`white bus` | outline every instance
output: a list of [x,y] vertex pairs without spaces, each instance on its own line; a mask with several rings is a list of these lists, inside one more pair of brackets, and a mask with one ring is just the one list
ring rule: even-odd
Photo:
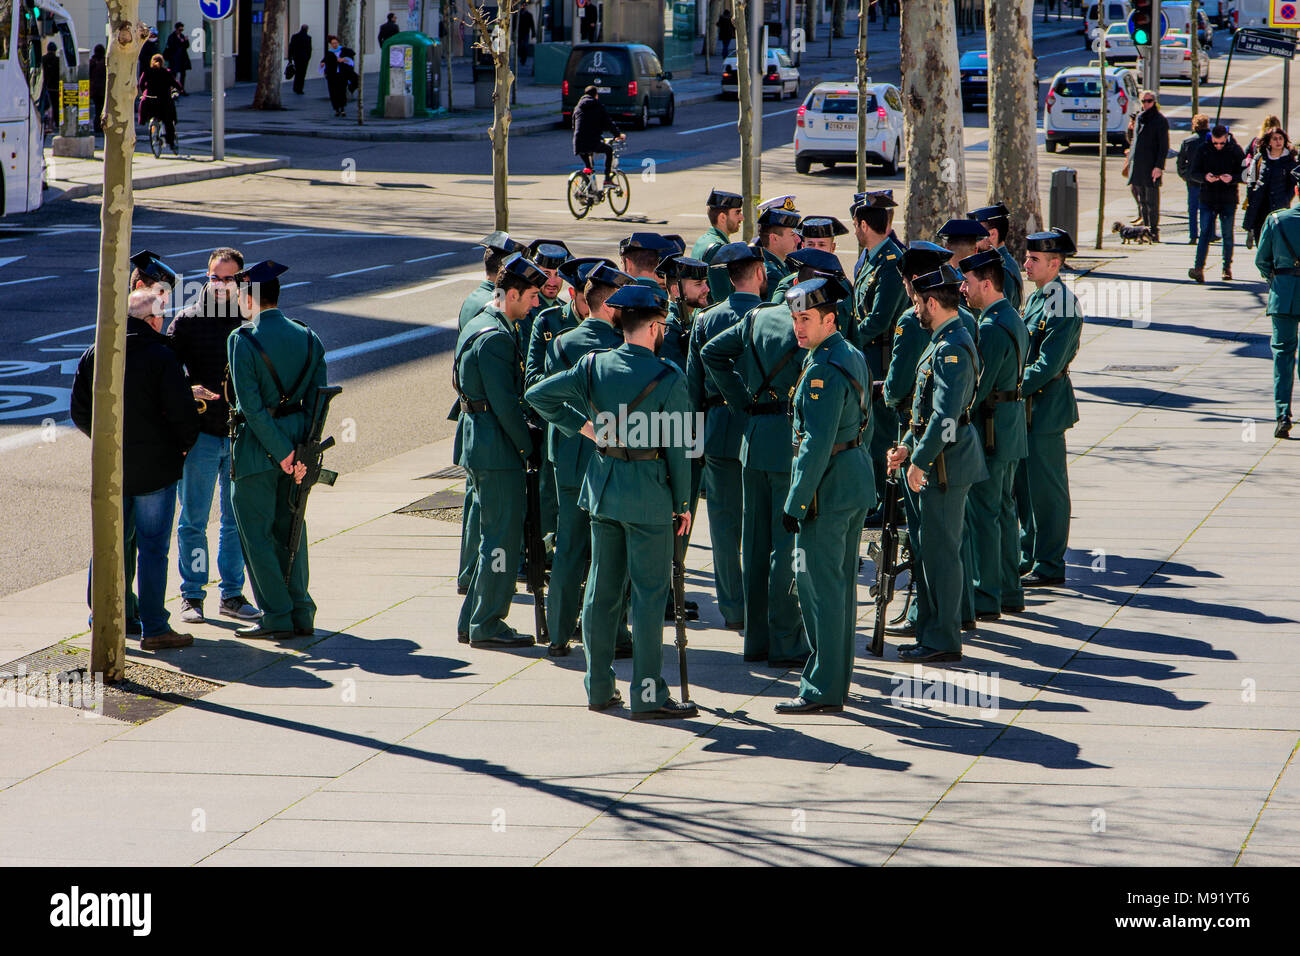
[[74,82],[77,75],[78,57],[75,29],[69,12],[53,0],[0,0],[0,216],[36,210],[41,205],[45,171],[43,122],[37,107],[43,87],[41,58],[48,42],[55,42],[61,57],[64,77]]

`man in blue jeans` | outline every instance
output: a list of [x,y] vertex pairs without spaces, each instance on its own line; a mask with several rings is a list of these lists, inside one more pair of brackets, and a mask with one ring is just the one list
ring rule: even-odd
[[[122,494],[125,522],[128,593],[132,577],[138,576],[138,607],[142,630],[141,649],[152,650],[189,646],[193,637],[173,631],[164,605],[168,556],[177,490],[185,455],[199,434],[198,410],[183,370],[161,332],[166,304],[176,277],[171,272],[172,282],[134,290],[129,297],[123,384]],[[79,362],[70,400],[70,415],[79,429],[90,436],[95,352],[92,345]],[[142,275],[148,276],[159,263],[152,255],[141,264],[142,255],[133,259]]]
[[1238,200],[1238,184],[1241,180],[1244,152],[1223,125],[1212,128],[1210,141],[1201,145],[1193,157],[1189,173],[1189,181],[1199,186],[1199,235],[1194,266],[1188,272],[1190,278],[1199,283],[1204,283],[1204,269],[1217,218],[1223,242],[1223,263],[1222,278],[1226,281],[1232,279],[1231,266],[1233,251],[1233,216]]
[[220,614],[244,622],[258,619],[262,613],[243,597],[244,559],[231,501],[231,480],[228,406],[223,394],[228,336],[243,323],[232,278],[244,267],[243,254],[232,248],[217,248],[209,257],[205,287],[197,301],[177,314],[168,334],[173,349],[187,370],[200,412],[200,436],[186,458],[179,490],[181,512],[177,536],[182,601],[181,620],[187,623],[201,623],[204,619],[203,604],[211,566],[207,529],[215,487],[220,487],[220,522],[216,567],[220,580]]

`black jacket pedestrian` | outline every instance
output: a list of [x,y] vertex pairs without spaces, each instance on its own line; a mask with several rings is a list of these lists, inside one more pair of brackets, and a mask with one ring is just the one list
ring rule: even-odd
[[1288,208],[1297,182],[1290,174],[1297,164],[1297,153],[1293,150],[1286,150],[1276,159],[1270,159],[1266,153],[1260,158],[1257,178],[1247,195],[1247,207],[1241,224],[1246,231],[1257,235],[1261,232],[1267,216],[1275,210]]
[[575,154],[587,153],[602,149],[601,135],[607,131],[617,136],[620,132],[598,97],[587,94],[581,97],[575,107],[573,115],[574,130],[573,137],[573,149]]
[[401,31],[401,27],[395,22],[387,21],[379,28],[378,37],[379,46],[382,47],[385,40]]
[[1208,133],[1193,133],[1183,140],[1180,146],[1176,161],[1176,167],[1177,173],[1184,181],[1191,182],[1189,178],[1191,164],[1196,152],[1202,144],[1208,140]]
[[[1129,183],[1144,186],[1153,185],[1152,171],[1157,168],[1164,170],[1169,150],[1169,127],[1167,119],[1155,106],[1137,114],[1132,144],[1129,153],[1130,172]],[[1161,181],[1155,181],[1154,185],[1159,185]]]
[[41,58],[41,64],[45,91],[51,99],[57,101],[60,95],[61,67],[61,60],[58,52],[47,52]]
[[146,40],[143,44],[138,58],[139,72],[142,73],[149,68],[153,56],[160,53],[160,47],[157,40],[152,38]]
[[206,286],[199,300],[178,313],[167,332],[172,349],[185,368],[191,385],[203,385],[223,398],[207,401],[206,411],[200,415],[200,426],[205,433],[225,438],[228,434],[228,406],[224,397],[224,388],[227,371],[227,340],[230,334],[241,325],[242,319],[233,295],[225,301],[217,300]]
[[[1238,198],[1238,186],[1242,177],[1243,151],[1230,133],[1223,148],[1216,148],[1211,140],[1207,140],[1196,152],[1190,171],[1190,180],[1200,187],[1199,200],[1201,205],[1219,212],[1226,212],[1236,205]],[[1221,181],[1207,182],[1204,177],[1209,172],[1217,176],[1226,174],[1231,177],[1228,182]]]
[[727,43],[735,40],[735,27],[734,20],[731,14],[724,9],[716,21],[717,39],[722,42]]
[[296,71],[301,74],[310,60],[312,51],[312,42],[305,25],[290,38],[288,49],[288,59],[295,64]]
[[190,41],[185,35],[174,32],[169,35],[164,53],[165,60],[171,70],[176,73],[187,72],[193,68],[189,57]]
[[[168,339],[142,319],[129,317],[127,321],[123,398],[123,495],[132,497],[152,493],[175,483],[182,475],[184,457],[197,439],[200,429],[197,408],[179,360],[168,345]],[[84,434],[90,436],[94,366],[94,346],[84,353],[78,365],[70,401],[71,419]]]

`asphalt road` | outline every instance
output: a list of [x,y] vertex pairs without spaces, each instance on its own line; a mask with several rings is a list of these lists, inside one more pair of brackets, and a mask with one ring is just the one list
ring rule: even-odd
[[[346,389],[335,403],[332,432],[342,440],[329,465],[345,473],[451,433],[444,413],[451,403],[449,361],[460,302],[481,276],[481,251],[472,244],[493,228],[490,150],[485,143],[380,143],[246,135],[239,148],[290,156],[293,167],[254,176],[137,192],[133,249],[150,248],[197,280],[213,247],[235,245],[251,260],[271,257],[292,267],[283,280],[285,310],[316,328],[327,348],[331,379]],[[84,567],[89,550],[88,440],[66,425],[68,395],[77,358],[92,341],[97,283],[98,201],[57,202],[0,226],[0,542],[0,596]],[[718,101],[679,110],[676,125],[632,134],[622,165],[632,180],[631,207],[620,220],[599,209],[577,224],[565,205],[564,178],[575,166],[564,129],[519,139],[511,149],[511,232],[522,237],[562,237],[577,254],[613,254],[618,239],[639,228],[681,233],[690,242],[706,228],[702,200],[712,186],[737,188],[736,103]],[[797,100],[766,104],[763,196],[796,193],[801,211],[844,216],[855,176],[849,167],[796,175],[791,144]],[[1281,61],[1237,56],[1223,112],[1242,133],[1279,108]],[[1049,170],[1068,165],[1079,171],[1082,239],[1096,227],[1097,151],[1080,148],[1039,158],[1045,211]],[[988,116],[971,112],[967,117],[966,172],[971,203],[984,201]],[[1038,45],[1039,72],[1044,82],[1063,66],[1086,62],[1077,36],[1061,36]],[[1161,92],[1165,109],[1180,130],[1188,123],[1186,87],[1170,85]],[[1131,205],[1114,160],[1110,165],[1109,200]],[[876,81],[899,82],[883,55],[871,72]],[[902,175],[885,177],[869,172],[870,185],[902,187]],[[1217,97],[1223,61],[1216,56],[1208,96]],[[1165,203],[1167,214],[1183,206],[1181,187]],[[848,265],[855,250],[841,249]]]

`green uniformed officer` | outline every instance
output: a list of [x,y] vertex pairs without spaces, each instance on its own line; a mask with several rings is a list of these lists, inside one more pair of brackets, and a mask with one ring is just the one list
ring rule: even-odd
[[532,455],[540,455],[522,405],[524,357],[515,326],[535,304],[546,275],[520,253],[501,264],[494,301],[460,333],[453,361],[453,384],[460,400],[465,432],[463,462],[478,495],[480,532],[477,559],[458,625],[460,638],[478,647],[516,647],[533,645],[533,637],[516,633],[505,620],[514,594],[522,546],[526,485],[525,467]]
[[671,361],[684,372],[686,367],[689,338],[695,316],[709,304],[708,265],[701,260],[681,255],[670,255],[662,260],[656,271],[663,277],[670,302],[660,357]]
[[706,310],[696,319],[689,343],[686,371],[692,407],[705,413],[703,483],[706,499],[718,606],[726,628],[740,631],[744,626],[744,596],[740,562],[743,486],[740,447],[746,424],[744,411],[728,404],[712,379],[707,376],[700,352],[713,337],[743,319],[747,313],[762,303],[760,294],[765,277],[761,252],[754,246],[739,242],[726,245],[714,254],[709,272],[726,271],[734,291],[723,301]]
[[[579,506],[580,489],[594,447],[583,435],[569,436],[554,424],[548,424],[548,441],[555,466],[559,504],[559,516],[552,571],[548,593],[547,622],[550,635],[549,656],[557,657],[569,654],[569,641],[578,623],[581,596],[590,557],[590,531],[588,514]],[[575,367],[588,352],[616,348],[623,344],[622,334],[614,327],[615,311],[606,301],[621,287],[633,279],[606,260],[595,259],[578,268],[572,279],[591,312],[581,324],[549,341],[542,374],[532,384]],[[631,638],[623,626],[619,644],[631,657]]]
[[1010,211],[1003,203],[999,202],[968,212],[968,218],[980,223],[990,234],[989,243],[999,254],[1004,266],[1003,295],[1015,311],[1020,314],[1023,304],[1023,279],[1019,264],[1006,245],[1010,230]]
[[801,666],[808,655],[797,598],[794,594],[794,535],[784,529],[781,517],[790,488],[792,455],[789,418],[794,387],[798,380],[803,357],[795,333],[789,304],[762,303],[733,325],[712,337],[699,354],[710,378],[730,407],[744,409],[747,418],[741,448],[743,503],[741,558],[745,611],[744,661],[764,661],[781,668]]
[[[1276,438],[1288,438],[1292,424],[1291,403],[1297,359],[1297,341],[1300,324],[1300,206],[1290,209],[1273,212],[1267,218],[1261,234],[1255,261],[1260,273],[1269,283],[1268,313],[1272,322],[1272,338],[1275,413],[1277,422],[1274,434]],[[1296,167],[1291,173],[1300,182]]]
[[528,388],[544,377],[546,354],[552,340],[567,330],[575,328],[589,316],[590,312],[582,290],[586,277],[596,265],[605,264],[612,268],[617,268],[611,260],[600,257],[576,257],[568,260],[558,267],[558,274],[570,286],[571,298],[539,313],[533,322],[525,362],[525,384]]
[[317,390],[327,385],[323,344],[308,327],[287,317],[278,307],[281,276],[287,267],[267,260],[237,274],[239,307],[250,322],[230,335],[226,346],[237,421],[232,440],[232,504],[256,603],[264,611],[259,623],[235,631],[241,637],[281,639],[312,634],[316,607],[308,591],[308,552],[305,526],[301,529],[297,553],[286,585],[291,517],[290,495],[306,473],[306,464],[295,460],[295,447],[307,439]]
[[[730,237],[740,231],[744,219],[743,196],[713,188],[706,203],[706,214],[710,225],[708,230],[696,240],[691,251],[691,257],[711,264],[714,256],[719,249],[732,241]],[[722,303],[733,291],[726,270],[711,270],[708,276],[712,303]]]
[[757,220],[758,230],[757,245],[762,249],[766,278],[764,298],[770,298],[774,289],[795,270],[785,262],[787,257],[799,247],[801,239],[799,231],[801,217],[795,208],[793,196],[783,196],[759,203]]
[[915,643],[900,648],[899,659],[919,663],[961,660],[961,608],[964,574],[961,555],[961,538],[966,498],[971,485],[988,477],[977,435],[968,415],[980,372],[975,344],[957,316],[961,274],[948,264],[937,271],[911,279],[914,307],[923,325],[931,331],[931,343],[921,358],[912,409],[912,424],[901,445],[889,451],[887,465],[891,471],[907,464],[906,480],[918,526],[911,529],[916,593]]
[[619,254],[623,270],[638,283],[651,288],[664,289],[664,280],[657,270],[660,263],[665,256],[681,254],[684,243],[679,237],[647,232],[635,232],[619,242]]
[[1021,379],[1029,344],[1028,332],[1021,317],[1004,295],[1005,264],[998,249],[988,249],[962,260],[959,266],[964,276],[963,290],[970,305],[980,310],[981,333],[978,342],[982,370],[972,409],[972,418],[983,447],[989,477],[972,485],[968,498],[966,512],[973,562],[966,568],[978,620],[997,620],[1004,609],[1010,613],[1024,608],[1024,596],[1019,573],[1019,528],[1014,499],[1014,473],[1016,464],[1028,453]]
[[1030,338],[1022,385],[1026,408],[1028,449],[1024,464],[1024,484],[1016,489],[1028,503],[1028,522],[1021,528],[1021,567],[1030,566],[1022,581],[1024,587],[1054,586],[1065,583],[1065,556],[1069,533],[1070,510],[1065,433],[1079,418],[1068,369],[1079,349],[1084,317],[1076,297],[1063,284],[1058,276],[1066,258],[1077,250],[1067,231],[1058,227],[1050,231],[1028,235],[1025,273],[1035,288],[1025,304],[1024,319]]
[[[505,232],[497,231],[490,234],[478,243],[484,247],[484,268],[487,277],[470,293],[461,306],[458,325],[461,330],[493,300],[496,278],[503,260],[524,248],[522,244],[512,239]],[[479,518],[478,501],[467,473],[465,493],[463,499],[460,557],[457,594],[466,595],[477,559],[479,536]],[[448,417],[457,421],[452,457],[455,464],[462,465],[464,419],[460,416],[460,407],[458,402]]]
[[811,653],[802,673],[798,698],[776,704],[777,713],[843,710],[852,675],[856,618],[856,583],[864,516],[876,504],[877,494],[862,438],[870,411],[871,376],[861,352],[849,345],[835,328],[836,301],[851,294],[848,284],[836,277],[824,277],[795,285],[786,296],[798,345],[806,350],[793,401],[794,456],[790,484],[781,519],[786,532],[795,532],[796,577],[802,616]]
[[[689,472],[685,438],[690,411],[684,377],[677,368],[657,357],[668,300],[662,291],[629,282],[606,301],[617,308],[625,342],[616,349],[590,352],[573,368],[543,380],[528,391],[527,400],[566,435],[583,435],[598,446],[584,477],[579,504],[591,515],[592,560],[581,619],[587,664],[586,685],[589,709],[601,711],[622,704],[612,665],[617,620],[626,606],[634,643],[630,705],[634,719],[694,717],[699,712],[693,703],[672,700],[662,675],[663,611],[670,580],[675,535],[689,532]],[[624,596],[630,580],[630,599]]]
[[[854,281],[855,328],[845,338],[863,351],[874,381],[883,381],[887,371],[887,361],[892,352],[892,336],[899,318],[908,306],[907,296],[897,266],[904,249],[889,236],[891,211],[895,204],[892,198],[874,192],[852,207],[854,231],[859,243],[868,254]],[[897,432],[897,416],[878,396],[873,396],[868,454],[872,464],[877,488],[883,488],[885,454],[895,440]]]
[[799,229],[804,249],[815,249],[834,254],[836,250],[836,238],[841,235],[846,235],[850,231],[834,216],[806,216],[800,223]]
[[[781,280],[775,293],[769,297],[769,301],[784,305],[786,292],[795,284],[824,275],[835,275],[847,282],[842,265],[835,255],[822,249],[810,248],[801,248],[787,256],[787,264],[796,270]],[[853,323],[853,303],[851,295],[837,303],[837,328],[843,336],[846,330],[851,328]]]

